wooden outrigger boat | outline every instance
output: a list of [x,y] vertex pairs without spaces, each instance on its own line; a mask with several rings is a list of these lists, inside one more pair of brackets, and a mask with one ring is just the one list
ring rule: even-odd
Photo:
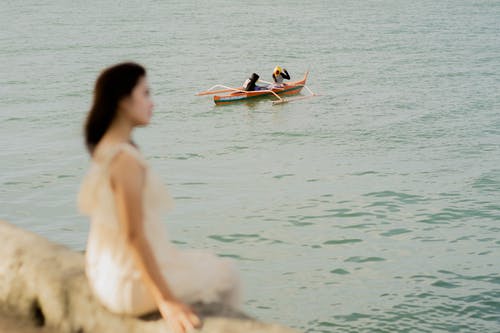
[[[298,94],[303,88],[307,89],[311,95],[301,97],[293,98],[293,100],[308,98],[316,95],[305,85],[309,72],[307,71],[304,75],[303,80],[287,82],[281,87],[269,88],[260,86],[260,90],[247,91],[243,90],[243,87],[233,88],[222,85],[216,85],[205,91],[198,93],[198,96],[223,93],[227,93],[228,94],[216,95],[212,98],[216,104],[226,104],[239,101],[242,101],[258,97],[266,96],[271,97],[275,97],[278,99],[273,101],[273,104],[285,103],[291,101],[291,98],[283,98],[279,95],[289,96]],[[267,84],[272,86],[272,83],[261,80],[259,81]],[[224,89],[213,90],[216,88],[222,88]]]

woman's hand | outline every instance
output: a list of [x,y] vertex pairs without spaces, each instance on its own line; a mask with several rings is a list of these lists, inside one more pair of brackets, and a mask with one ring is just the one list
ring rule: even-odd
[[201,322],[197,315],[186,305],[180,302],[176,301],[162,301],[159,305],[159,310],[163,318],[166,320],[171,332],[176,333],[185,333],[196,328],[200,326]]

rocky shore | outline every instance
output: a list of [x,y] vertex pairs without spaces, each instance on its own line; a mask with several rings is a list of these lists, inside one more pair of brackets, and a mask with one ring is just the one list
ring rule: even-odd
[[0,332],[3,333],[53,333],[44,327],[37,327],[33,322],[26,318],[14,317],[7,316],[4,314],[0,314]]
[[[61,333],[112,332],[151,333],[168,332],[164,322],[157,313],[139,318],[113,314],[103,307],[92,295],[84,273],[84,258],[82,253],[75,252],[63,246],[51,242],[33,233],[26,231],[6,222],[0,221],[0,234],[2,238],[0,245],[0,332],[36,333],[55,332]],[[236,333],[240,332],[259,333],[296,333],[296,331],[281,325],[263,323],[244,314],[217,304],[194,306],[203,319],[203,327],[198,331],[206,333]]]

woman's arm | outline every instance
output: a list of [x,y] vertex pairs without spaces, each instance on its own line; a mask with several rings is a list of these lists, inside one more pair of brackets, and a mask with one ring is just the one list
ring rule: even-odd
[[146,285],[152,294],[163,316],[171,326],[174,332],[184,332],[199,324],[199,319],[189,308],[176,299],[163,276],[156,259],[145,234],[144,227],[142,197],[143,190],[145,183],[145,171],[143,166],[133,157],[126,153],[122,152],[115,157],[110,166],[111,182],[117,208],[119,221],[136,264]]

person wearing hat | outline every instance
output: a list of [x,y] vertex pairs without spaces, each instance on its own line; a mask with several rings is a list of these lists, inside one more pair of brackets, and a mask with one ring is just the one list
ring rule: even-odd
[[246,91],[250,91],[259,90],[260,87],[256,85],[257,80],[258,82],[259,76],[259,75],[255,73],[254,73],[244,82],[243,86],[243,90]]
[[280,66],[276,66],[273,72],[273,79],[275,83],[275,86],[282,86],[283,84],[283,80],[285,79],[290,80],[290,76],[286,69],[282,69]]

